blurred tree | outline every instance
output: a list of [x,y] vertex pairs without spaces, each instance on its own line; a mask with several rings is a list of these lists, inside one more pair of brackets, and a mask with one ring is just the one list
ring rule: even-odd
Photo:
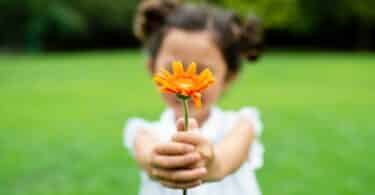
[[[132,18],[139,0],[20,0],[0,0],[0,43],[0,48],[8,47],[18,49],[38,50],[54,48],[97,47],[134,44],[135,40],[132,34]],[[185,0],[197,2],[211,3],[232,9],[244,15],[256,14],[261,17],[267,29],[277,33],[283,33],[297,35],[307,35],[308,39],[314,36],[323,36],[325,31],[330,30],[330,36],[335,36],[334,33],[341,34],[341,30],[354,32],[358,46],[368,48],[372,46],[373,32],[375,25],[375,0],[369,0],[251,0]],[[339,38],[344,42],[343,37]]]
[[[323,32],[336,29],[337,31],[347,29],[350,31],[357,31],[357,46],[361,48],[371,48],[373,36],[371,32],[375,25],[375,0],[310,0],[254,0],[250,1],[236,0],[207,0],[203,2],[210,2],[234,9],[245,15],[255,13],[263,19],[266,28],[271,29],[287,30],[289,33],[300,34],[305,34],[309,36]],[[337,34],[342,34],[341,32],[337,32]]]
[[128,35],[131,35],[132,19],[137,4],[137,0],[107,0],[105,1],[99,0],[30,0],[16,1],[10,0],[0,0],[0,25],[3,30],[0,33],[0,45],[6,45],[13,48],[25,48],[31,50],[38,50],[43,49],[44,43],[56,40],[63,40],[69,37],[78,37],[90,39],[90,37],[94,37],[96,32],[101,32],[105,31],[122,33],[126,31]]
[[296,4],[296,0],[255,0],[251,1],[235,0],[217,0],[220,4],[226,7],[236,10],[243,15],[256,14],[263,19],[266,28],[288,28],[295,24],[298,18],[298,10]]
[[87,32],[87,23],[86,19],[78,10],[66,3],[61,1],[50,1],[30,0],[29,3],[31,14],[30,20],[28,21],[27,30],[25,33],[26,39],[26,45],[27,49],[32,50],[38,50],[42,49],[44,39],[51,36],[52,32],[54,37],[65,37],[71,34],[76,34],[83,33]]
[[345,5],[354,16],[358,23],[359,24],[357,38],[358,36],[358,47],[363,48],[370,48],[372,45],[373,38],[374,38],[371,32],[371,28],[374,28],[375,20],[375,1],[373,0],[360,0],[356,1],[348,0],[344,0]]
[[348,28],[352,27],[357,29],[357,39],[358,47],[363,48],[371,48],[371,38],[372,40],[371,30],[374,26],[375,22],[375,1],[371,0],[332,0],[328,1],[324,0],[299,0],[298,3],[299,8],[301,11],[301,17],[305,19],[305,25],[303,26],[305,30],[314,31],[318,31],[322,28],[332,28],[340,26],[345,26]]
[[23,34],[26,30],[27,21],[30,15],[30,10],[29,10],[26,2],[22,1],[2,0],[0,3],[0,26],[2,30],[0,32],[0,44],[7,45],[11,45],[16,48],[20,47],[24,41],[22,38]]

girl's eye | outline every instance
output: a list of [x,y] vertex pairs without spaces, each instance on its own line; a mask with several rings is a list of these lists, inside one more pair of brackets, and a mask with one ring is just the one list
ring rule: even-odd
[[173,71],[171,66],[166,66],[165,69],[170,72],[174,72]]
[[216,70],[214,66],[212,66],[201,64],[197,64],[197,73],[199,73],[206,69],[207,68],[208,68],[212,71],[211,72],[215,74]]
[[209,67],[209,66],[202,64],[197,64],[197,72],[199,73],[203,71],[205,69]]
[[199,73],[203,71],[205,69],[203,67],[198,65],[197,68],[197,73]]

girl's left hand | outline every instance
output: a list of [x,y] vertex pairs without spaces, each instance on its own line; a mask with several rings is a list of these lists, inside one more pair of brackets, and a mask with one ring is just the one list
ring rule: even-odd
[[213,171],[211,167],[215,158],[214,146],[211,141],[204,137],[201,132],[197,129],[198,127],[197,121],[193,118],[189,118],[189,130],[187,131],[184,130],[184,121],[182,118],[177,121],[177,128],[178,132],[172,137],[172,141],[177,142],[194,145],[197,152],[200,154],[201,158],[200,162],[199,162],[194,166],[199,167],[205,167],[207,171],[207,174],[201,179],[204,180],[211,180],[209,179],[211,176]]

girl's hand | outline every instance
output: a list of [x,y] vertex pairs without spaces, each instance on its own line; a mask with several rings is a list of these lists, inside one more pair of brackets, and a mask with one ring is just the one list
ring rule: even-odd
[[173,142],[168,142],[170,143],[159,144],[155,146],[150,156],[149,165],[149,174],[152,178],[157,180],[163,185],[170,188],[178,188],[185,189],[189,188],[194,187],[202,183],[202,178],[207,172],[205,168],[193,166],[201,161],[201,158],[198,152],[194,151],[195,150],[193,146],[188,144]]
[[204,137],[201,132],[197,130],[198,126],[196,120],[191,118],[189,121],[189,130],[184,132],[184,120],[180,118],[177,122],[177,126],[178,132],[173,136],[172,141],[176,142],[176,143],[193,145],[195,147],[195,151],[199,153],[201,159],[193,166],[198,167],[202,167],[206,169],[208,174],[202,175],[201,180],[211,180],[215,172],[212,165],[215,158],[214,146],[211,141]]
[[163,185],[170,188],[188,189],[200,185],[202,182],[202,178],[207,174],[206,168],[201,166],[196,166],[202,160],[200,155],[198,151],[196,151],[194,145],[187,143],[182,143],[171,141],[172,142],[156,144],[151,151],[149,156],[147,173],[154,179],[159,181]]

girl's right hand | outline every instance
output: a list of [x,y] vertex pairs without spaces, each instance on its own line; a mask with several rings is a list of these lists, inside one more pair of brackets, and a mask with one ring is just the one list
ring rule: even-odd
[[[201,166],[195,166],[202,160],[200,154],[195,150],[194,146],[186,143],[169,142],[167,143],[160,143],[154,146],[150,153],[149,157],[148,162],[149,167],[147,171],[151,178],[158,180],[161,184],[165,186],[170,188],[185,189],[194,187],[200,185],[202,182],[202,178],[206,175],[207,171],[205,167]],[[192,168],[185,168],[190,167]]]

